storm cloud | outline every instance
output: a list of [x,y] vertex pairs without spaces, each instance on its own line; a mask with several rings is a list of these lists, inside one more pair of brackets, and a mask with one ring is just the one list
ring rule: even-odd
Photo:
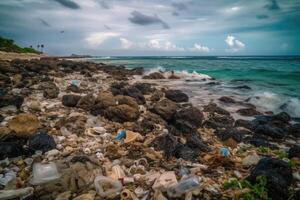
[[146,15],[138,11],[133,11],[131,14],[132,16],[128,18],[130,22],[136,24],[144,26],[156,24],[160,24],[165,29],[169,29],[170,27],[167,23],[161,20],[158,16],[154,16]]
[[80,7],[78,4],[70,0],[55,0],[55,1],[68,8],[73,9],[79,9]]
[[236,0],[216,0],[212,1],[200,0],[154,0],[148,1],[138,0],[13,0],[0,1],[0,36],[12,39],[18,44],[24,47],[43,43],[46,47],[46,52],[50,55],[84,54],[109,56],[118,55],[226,55],[300,55],[300,27],[298,22],[300,17],[300,2],[296,0],[264,0],[258,1]]
[[269,10],[279,10],[280,8],[276,0],[268,0],[268,3],[263,7]]

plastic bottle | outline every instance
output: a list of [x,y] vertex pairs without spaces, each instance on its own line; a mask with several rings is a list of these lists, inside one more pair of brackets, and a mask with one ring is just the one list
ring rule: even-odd
[[187,178],[185,179],[180,181],[177,185],[170,187],[167,191],[168,196],[171,197],[179,197],[188,192],[191,191],[196,188],[199,187],[201,180],[201,178],[197,176],[193,176],[189,178]]
[[6,172],[4,176],[0,178],[0,184],[4,186],[6,186],[9,182],[15,178],[16,178],[16,173],[14,171],[10,170]]
[[220,153],[223,157],[227,157],[230,156],[230,150],[227,148],[224,147],[220,148]]
[[37,185],[51,181],[56,179],[60,177],[60,174],[59,174],[56,166],[55,163],[44,164],[40,163],[34,163],[33,168],[33,177],[30,184]]
[[119,141],[126,137],[126,131],[125,130],[121,130],[117,135],[115,138],[116,141]]
[[105,198],[113,198],[120,194],[120,193],[122,189],[122,185],[120,181],[108,177],[102,176],[97,176],[94,181],[94,186],[95,184],[96,191],[101,197]]

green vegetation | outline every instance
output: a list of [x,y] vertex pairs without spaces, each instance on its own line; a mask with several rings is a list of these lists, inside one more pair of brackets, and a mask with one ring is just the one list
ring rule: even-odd
[[258,199],[265,200],[269,200],[270,198],[268,197],[266,185],[267,183],[267,181],[265,177],[263,177],[261,176],[256,179],[256,183],[255,184],[251,184],[249,181],[245,180],[241,181],[241,182],[236,179],[234,179],[230,181],[223,184],[223,188],[226,190],[231,189],[243,189],[247,188],[251,191],[247,193],[242,196],[241,198],[245,200],[254,200]]
[[271,151],[269,147],[260,147],[256,149],[258,150],[257,151],[264,154],[269,153]]
[[21,53],[33,53],[40,54],[41,52],[35,50],[35,49],[27,47],[23,48],[18,46],[19,45],[14,44],[14,41],[10,39],[6,39],[2,37],[0,37],[0,51],[10,52]]

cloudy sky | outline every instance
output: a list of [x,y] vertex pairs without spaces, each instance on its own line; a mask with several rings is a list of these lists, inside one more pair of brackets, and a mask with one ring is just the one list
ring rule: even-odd
[[44,44],[46,52],[55,55],[85,54],[106,56],[111,55],[285,55],[300,54],[300,0],[294,0],[172,0],[0,0],[0,36],[12,38],[19,44],[24,46]]

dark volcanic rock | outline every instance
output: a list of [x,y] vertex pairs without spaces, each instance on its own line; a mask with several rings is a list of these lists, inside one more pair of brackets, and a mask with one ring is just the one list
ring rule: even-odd
[[48,151],[56,148],[56,144],[52,136],[49,135],[45,132],[38,132],[38,133],[29,138],[28,145],[29,151],[33,153],[38,150],[42,151],[44,153]]
[[289,149],[288,156],[290,158],[296,157],[300,158],[300,146],[295,145]]
[[236,103],[236,101],[232,98],[228,96],[223,96],[219,98],[219,101],[226,103]]
[[208,116],[208,120],[206,120],[203,124],[203,126],[207,128],[211,128],[217,130],[218,130],[226,128],[232,128],[234,123],[234,118],[232,116],[228,115],[221,115],[216,113]]
[[44,89],[43,96],[48,99],[50,99],[57,98],[59,93],[59,88],[52,82],[50,82],[44,85],[47,86]]
[[70,94],[72,95],[64,95],[62,98],[62,103],[64,106],[71,107],[75,107],[80,99],[81,97],[82,96],[74,95]]
[[126,82],[115,82],[111,84],[111,88],[110,89],[113,95],[121,95],[123,94],[122,89],[129,84]]
[[300,138],[300,123],[296,123],[298,124],[294,124],[289,127],[289,134],[292,135],[297,138]]
[[155,73],[152,73],[143,77],[143,79],[165,79],[165,78],[162,73],[158,72],[153,72]]
[[174,136],[170,134],[166,134],[159,136],[154,139],[151,145],[152,146],[157,150],[161,151],[162,150],[163,150],[166,157],[168,159],[175,154],[174,153],[174,152],[178,143],[175,136]]
[[0,96],[0,107],[8,106],[9,105],[13,105],[17,107],[19,110],[22,105],[24,100],[25,99],[21,96],[17,95],[3,95],[5,96]]
[[4,115],[3,117],[0,113],[0,124],[4,119]]
[[166,93],[165,94],[166,98],[167,98],[173,101],[178,103],[183,102],[187,102],[189,101],[189,97],[184,93],[180,90],[168,90],[164,92]]
[[250,116],[261,115],[260,111],[259,113],[255,108],[245,108],[237,110],[237,114],[238,113],[243,116]]
[[212,114],[215,113],[222,115],[230,115],[230,113],[224,109],[217,106],[217,104],[213,103],[209,103],[209,104],[203,107],[203,110],[204,112],[208,112]]
[[24,154],[24,150],[22,146],[16,142],[0,142],[0,160],[2,160],[8,157],[9,158],[11,158],[21,156]]
[[251,136],[253,137],[249,137],[245,139],[245,143],[246,142],[256,147],[267,147],[273,149],[277,149],[278,147],[268,142],[266,139],[255,136]]
[[159,115],[164,119],[167,121],[170,121],[173,117],[173,115],[177,112],[175,111],[179,108],[178,105],[174,102],[173,101],[166,99],[164,99],[156,103],[153,109],[153,112]]
[[186,144],[187,146],[195,151],[208,151],[210,150],[208,146],[204,143],[201,137],[196,133],[192,134],[187,138]]
[[251,172],[250,176],[248,178],[252,183],[256,182],[258,177],[261,176],[265,177],[267,181],[268,196],[272,199],[277,200],[283,200],[288,199],[288,188],[292,183],[293,178],[292,174],[292,170],[288,163],[278,159],[274,158],[267,157],[262,159],[261,159],[255,167]]
[[188,108],[184,108],[176,112],[174,116],[173,123],[177,129],[184,133],[190,133],[197,130],[201,125],[203,120],[203,115],[201,111],[194,107],[186,107]]
[[181,159],[192,161],[196,159],[198,155],[199,152],[197,151],[195,151],[186,145],[182,144],[178,143],[180,144],[177,144],[173,153],[173,155],[177,158],[183,158]]
[[248,129],[251,130],[251,126],[252,128],[251,123],[251,122],[247,120],[239,119],[237,121],[236,119],[234,126],[237,127],[243,127]]
[[253,129],[255,133],[264,135],[277,139],[282,139],[288,134],[285,132],[281,129],[277,127],[271,126],[267,124],[263,125],[259,125],[257,126]]
[[144,95],[152,93],[154,90],[151,85],[152,84],[146,83],[136,83],[132,86],[136,88]]
[[238,143],[242,141],[245,134],[246,133],[236,128],[231,128],[229,129],[228,129],[224,131],[218,135],[222,141],[224,141],[230,138],[231,138],[237,142]]
[[77,85],[71,84],[67,87],[67,89],[65,90],[76,93],[80,93],[82,91],[80,89]]
[[145,104],[146,100],[145,102],[145,97],[144,97],[142,92],[136,88],[131,86],[132,87],[126,87],[121,90],[123,95],[126,95],[131,97],[135,99],[137,99],[135,100],[139,103],[137,104]]

